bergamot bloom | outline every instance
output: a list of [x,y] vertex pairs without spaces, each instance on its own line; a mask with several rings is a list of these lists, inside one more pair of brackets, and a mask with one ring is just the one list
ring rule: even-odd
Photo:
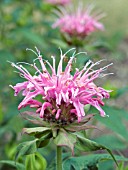
[[[94,81],[99,77],[104,75],[103,73],[111,64],[108,65],[99,69],[94,69],[94,65],[95,66],[99,65],[101,61],[94,63],[92,61],[88,61],[82,69],[75,68],[74,74],[72,70],[72,66],[76,59],[77,53],[76,55],[75,50],[66,65],[65,69],[63,68],[63,64],[65,61],[65,59],[69,52],[76,49],[71,49],[64,54],[63,54],[61,50],[60,59],[56,69],[56,58],[53,56],[51,57],[53,61],[52,66],[49,61],[43,59],[39,51],[36,47],[36,52],[37,57],[34,61],[34,63],[29,65],[35,69],[35,73],[33,76],[23,65],[24,62],[20,63],[11,63],[12,66],[19,70],[19,75],[25,80],[21,83],[17,83],[15,86],[9,85],[15,90],[15,96],[22,92],[23,99],[18,107],[19,110],[27,106],[29,106],[36,109],[36,112],[43,121],[48,122],[56,123],[62,126],[75,122],[81,122],[86,115],[83,107],[89,104],[99,110],[100,115],[103,117],[106,115],[103,109],[100,107],[104,105],[103,99],[109,98],[109,92],[103,88],[96,85]],[[39,61],[41,68],[38,68],[36,62]],[[41,96],[42,99],[39,101],[37,96]]]
[[98,21],[105,15],[102,13],[96,12],[92,12],[94,6],[90,5],[85,8],[83,4],[78,4],[78,5],[77,9],[73,9],[73,7],[69,5],[67,8],[60,8],[60,12],[57,12],[58,19],[56,21],[53,25],[53,28],[57,28],[58,27],[62,35],[67,42],[72,43],[73,39],[75,39],[75,41],[80,41],[84,39],[89,35],[98,30],[103,31],[104,29],[104,25],[100,22]]

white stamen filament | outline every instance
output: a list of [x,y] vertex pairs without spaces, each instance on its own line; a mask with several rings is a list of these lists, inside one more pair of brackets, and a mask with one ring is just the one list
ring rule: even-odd
[[27,48],[26,47],[26,51],[32,51],[37,57],[38,55],[34,50]]

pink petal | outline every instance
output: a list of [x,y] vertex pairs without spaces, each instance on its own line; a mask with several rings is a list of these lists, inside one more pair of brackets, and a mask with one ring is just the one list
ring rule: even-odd
[[40,117],[43,118],[45,109],[48,107],[52,108],[52,105],[48,102],[44,102],[46,103],[43,103],[40,113]]
[[56,119],[59,119],[60,113],[61,113],[61,109],[58,109],[56,115]]

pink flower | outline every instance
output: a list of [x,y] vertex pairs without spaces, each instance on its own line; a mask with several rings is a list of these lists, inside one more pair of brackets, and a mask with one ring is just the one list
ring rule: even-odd
[[53,24],[53,28],[59,27],[60,28],[60,32],[64,34],[64,33],[71,37],[80,38],[84,38],[88,35],[97,30],[104,30],[104,28],[103,24],[99,22],[99,18],[100,20],[103,16],[103,14],[96,14],[90,15],[90,14],[92,10],[92,6],[88,6],[86,10],[82,9],[81,6],[79,6],[76,12],[71,9],[70,11],[60,8],[61,12],[57,21]]
[[[37,53],[38,58],[34,61],[38,60],[41,66],[41,70],[37,68],[36,63],[30,64],[35,70],[36,72],[34,75],[30,74],[25,67],[22,66],[21,63],[16,63],[18,64],[11,63],[13,67],[17,68],[19,70],[20,74],[25,80],[24,82],[15,84],[15,86],[9,85],[14,89],[16,97],[21,91],[24,98],[20,104],[19,103],[18,109],[24,108],[29,105],[31,107],[36,109],[36,113],[39,113],[41,118],[47,121],[57,121],[63,123],[61,124],[65,124],[68,122],[73,122],[76,120],[80,121],[85,115],[84,107],[88,104],[92,105],[94,107],[99,110],[101,116],[105,117],[105,113],[100,105],[104,105],[103,98],[109,98],[109,92],[101,87],[96,86],[95,82],[93,81],[103,74],[102,72],[106,70],[111,64],[99,69],[93,70],[93,67],[100,64],[101,61],[94,63],[92,61],[88,61],[84,67],[80,71],[77,67],[74,73],[75,74],[71,73],[72,65],[75,60],[75,56],[79,54],[73,53],[69,60],[64,70],[63,67],[63,63],[65,58],[69,51],[74,50],[73,48],[64,54],[61,53],[60,60],[56,70],[56,61],[54,56],[52,56],[53,64],[51,65],[48,61],[44,61],[44,60],[40,54],[36,47]],[[39,100],[35,98],[40,95],[42,97],[42,101],[37,101]],[[45,64],[47,64],[51,70],[49,73],[49,69],[47,69]]]
[[46,2],[47,2],[54,5],[65,5],[69,3],[70,3],[71,0],[46,0]]

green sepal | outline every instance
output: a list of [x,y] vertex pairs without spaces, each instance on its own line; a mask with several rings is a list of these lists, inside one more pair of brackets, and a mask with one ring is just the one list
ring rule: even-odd
[[40,126],[49,127],[49,123],[46,123],[48,122],[41,120],[43,119],[38,116],[40,115],[33,112],[27,111],[20,113],[20,115],[25,119],[29,121],[34,124],[36,124]]
[[50,139],[46,139],[44,140],[41,141],[40,139],[39,142],[37,145],[38,148],[41,148],[47,146],[50,141]]
[[72,152],[73,155],[74,153],[74,146],[76,142],[76,135],[73,134],[65,131],[64,129],[60,128],[58,132],[58,135],[53,139],[54,143],[58,146],[65,146],[70,148]]
[[37,127],[33,128],[23,128],[22,133],[23,134],[27,134],[31,136],[36,136],[34,137],[39,138],[46,135],[46,134],[51,132],[51,128],[45,127]]
[[86,116],[78,123],[78,121],[75,121],[75,122],[65,126],[64,127],[65,130],[71,132],[76,132],[84,130],[90,129],[94,128],[92,129],[97,129],[97,127],[92,125],[91,125],[86,124],[93,118],[94,114],[90,114]]
[[56,127],[52,127],[52,134],[54,139],[56,137],[58,132],[58,128]]
[[89,129],[97,129],[97,127],[96,126],[84,124],[80,126],[79,125],[75,125],[71,124],[72,125],[69,125],[63,128],[66,130],[71,132],[75,132],[78,131],[76,132]]
[[51,136],[52,138],[52,133],[48,131],[46,132],[48,133],[43,134],[43,136],[39,138],[39,141],[37,141],[37,147],[40,148],[44,147],[49,143]]

